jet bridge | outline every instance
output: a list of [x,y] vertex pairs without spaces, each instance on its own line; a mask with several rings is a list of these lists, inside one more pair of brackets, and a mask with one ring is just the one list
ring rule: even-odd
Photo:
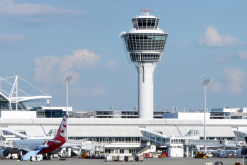
[[142,130],[143,138],[144,139],[156,144],[157,145],[169,147],[176,146],[184,146],[182,145],[191,146],[202,146],[206,145],[212,147],[219,147],[217,148],[226,147],[236,147],[236,143],[235,141],[219,140],[200,140],[200,137],[198,136],[190,136],[194,134],[189,134],[186,136],[169,136],[163,135],[163,134],[148,130]]
[[16,131],[10,130],[9,128],[5,127],[6,128],[2,127],[1,130],[3,134],[2,136],[6,138],[7,138],[6,141],[7,139],[8,141],[8,136],[10,139],[10,135],[12,138],[15,138],[15,140],[20,139],[28,139],[28,137],[27,136],[20,133]]
[[148,130],[142,130],[143,138],[145,140],[147,140],[156,144],[157,145],[170,147],[171,146],[182,146],[186,143],[188,143],[188,140],[194,139],[192,140],[198,140],[199,138],[199,136],[169,136],[163,135],[163,134]]

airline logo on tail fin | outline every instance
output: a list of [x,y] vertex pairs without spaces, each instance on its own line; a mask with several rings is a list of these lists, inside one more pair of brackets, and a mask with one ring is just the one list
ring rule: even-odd
[[63,139],[64,140],[66,136],[66,129],[68,128],[66,128],[68,117],[66,114],[63,118],[63,119],[58,130],[56,135],[54,139],[62,140]]

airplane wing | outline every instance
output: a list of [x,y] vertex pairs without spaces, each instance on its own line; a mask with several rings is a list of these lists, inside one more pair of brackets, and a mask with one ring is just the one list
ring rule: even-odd
[[82,144],[72,143],[66,143],[64,144],[60,147],[64,148],[73,147],[71,148],[76,147],[80,147],[81,145]]
[[94,144],[90,144],[89,142],[89,144],[80,142],[76,142],[72,140],[73,141],[68,141],[59,148],[74,148],[75,149],[76,148],[81,149],[90,150],[94,149],[95,145]]

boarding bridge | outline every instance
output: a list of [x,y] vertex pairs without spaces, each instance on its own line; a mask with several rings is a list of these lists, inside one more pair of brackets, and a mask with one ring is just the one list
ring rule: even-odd
[[[2,136],[8,140],[8,139],[11,140],[25,139],[29,139],[28,138],[27,136],[16,131],[10,130],[10,129],[6,127],[2,127],[1,130],[3,134]],[[11,139],[11,138],[15,138],[16,139]]]
[[245,138],[247,136],[247,132],[243,130],[235,130],[233,131],[236,137],[237,144],[238,148],[243,148],[241,147],[246,145]]
[[192,139],[195,140],[199,140],[199,136],[167,136],[160,133],[155,132],[148,130],[142,130],[143,138],[145,140],[152,142],[161,146],[165,146],[169,147],[174,146],[183,146],[186,140],[188,140],[187,141]]
[[188,146],[204,146],[204,145],[212,147],[236,147],[236,143],[235,141],[231,141],[223,140],[225,141],[217,140],[200,140],[200,137],[195,134],[187,134],[187,136],[167,136],[160,133],[155,132],[148,130],[142,130],[143,138],[143,139],[151,142],[156,144],[157,145],[170,147],[177,146],[181,146],[185,145]]
[[217,148],[226,147],[235,147],[237,146],[235,141],[219,140],[189,140],[188,142],[188,146],[197,146],[195,145],[203,146],[205,145],[209,147],[219,147]]
[[236,136],[236,140],[239,141],[245,141],[245,137],[247,136],[247,132],[242,130],[234,130],[234,132]]

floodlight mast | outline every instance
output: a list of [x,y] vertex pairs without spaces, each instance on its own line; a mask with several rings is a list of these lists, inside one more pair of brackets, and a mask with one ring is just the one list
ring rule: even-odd
[[[72,78],[72,76],[67,76],[67,77],[65,81],[66,85],[66,115],[68,115],[68,87],[69,83]],[[66,122],[66,140],[68,140],[68,122]]]
[[[204,138],[206,144],[206,88],[208,84],[210,81],[210,79],[207,79],[204,75],[205,79],[203,84],[204,88]],[[207,147],[205,144],[204,146],[204,151],[205,155],[207,151]]]
[[16,74],[16,112],[18,109],[18,104],[17,100],[18,96],[18,76]]

